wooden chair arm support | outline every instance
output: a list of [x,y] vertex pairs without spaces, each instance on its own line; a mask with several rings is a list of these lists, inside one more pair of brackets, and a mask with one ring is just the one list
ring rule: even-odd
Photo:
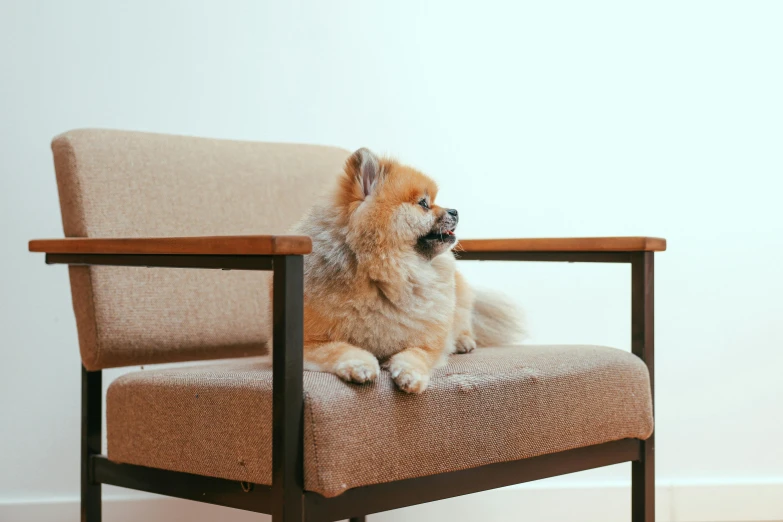
[[602,238],[537,238],[461,240],[454,251],[457,258],[462,260],[507,261],[578,262],[616,263],[630,263],[647,253],[666,250],[666,243],[665,239],[646,237],[604,237]]
[[593,238],[520,238],[498,239],[470,239],[460,240],[456,251],[473,253],[484,252],[625,252],[666,251],[666,239],[650,237],[595,237]]
[[122,255],[227,255],[237,256],[305,255],[312,251],[312,242],[308,236],[283,235],[254,235],[250,236],[163,237],[147,238],[77,238],[33,240],[29,242],[29,251],[51,254],[89,254]]

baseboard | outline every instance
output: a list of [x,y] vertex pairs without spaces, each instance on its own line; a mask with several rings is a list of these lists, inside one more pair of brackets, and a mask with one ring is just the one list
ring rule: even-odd
[[[475,522],[507,522],[513,520],[524,520],[528,522],[628,522],[630,509],[630,493],[628,484],[607,484],[599,486],[576,486],[536,487],[532,485],[517,486],[374,515],[368,522]],[[657,487],[657,520],[661,522],[740,522],[783,521],[783,479],[771,481],[696,483],[679,483]],[[106,494],[104,501],[104,522],[261,522],[269,522],[271,517],[225,508],[158,496],[135,494],[131,497]],[[78,500],[73,497],[21,501],[0,501],[0,522],[70,522],[79,519]]]
[[[190,501],[150,495],[130,497],[116,496],[103,498],[103,522],[264,522],[271,522],[271,517],[264,515]],[[79,502],[77,498],[52,498],[54,499],[30,500],[15,502],[0,502],[0,522],[72,522],[80,520]]]

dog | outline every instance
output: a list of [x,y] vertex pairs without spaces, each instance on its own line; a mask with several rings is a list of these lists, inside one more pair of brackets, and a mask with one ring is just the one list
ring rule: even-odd
[[457,242],[455,231],[460,218],[457,210],[436,205],[438,188],[435,182],[420,171],[362,148],[349,157],[332,196],[311,209],[294,228],[295,233],[312,237],[313,251],[304,260],[304,366],[307,370],[333,373],[345,381],[360,384],[375,381],[381,370],[380,360],[400,390],[410,393],[422,393],[428,386],[432,370],[445,362],[450,354],[471,352],[478,346],[509,344],[518,338],[522,331],[519,313],[508,299],[500,295],[474,291],[457,270],[453,250]]

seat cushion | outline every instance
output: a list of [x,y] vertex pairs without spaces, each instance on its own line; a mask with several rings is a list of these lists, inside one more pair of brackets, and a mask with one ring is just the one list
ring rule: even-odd
[[[331,498],[350,488],[510,461],[627,438],[647,439],[653,428],[649,374],[643,362],[629,352],[598,346],[511,346],[480,349],[470,354],[452,356],[446,366],[435,371],[429,388],[420,396],[399,392],[385,370],[374,385],[351,385],[328,373],[305,372],[304,455],[305,488]],[[111,384],[107,397],[108,459],[118,462],[271,485],[272,373],[261,359],[255,358],[169,369],[145,370],[124,375]]]

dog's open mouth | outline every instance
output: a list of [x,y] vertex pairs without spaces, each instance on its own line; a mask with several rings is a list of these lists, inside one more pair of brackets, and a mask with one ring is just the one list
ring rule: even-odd
[[456,241],[456,237],[453,229],[449,230],[441,231],[433,231],[426,235],[420,237],[419,240],[422,241],[436,241],[450,243]]

